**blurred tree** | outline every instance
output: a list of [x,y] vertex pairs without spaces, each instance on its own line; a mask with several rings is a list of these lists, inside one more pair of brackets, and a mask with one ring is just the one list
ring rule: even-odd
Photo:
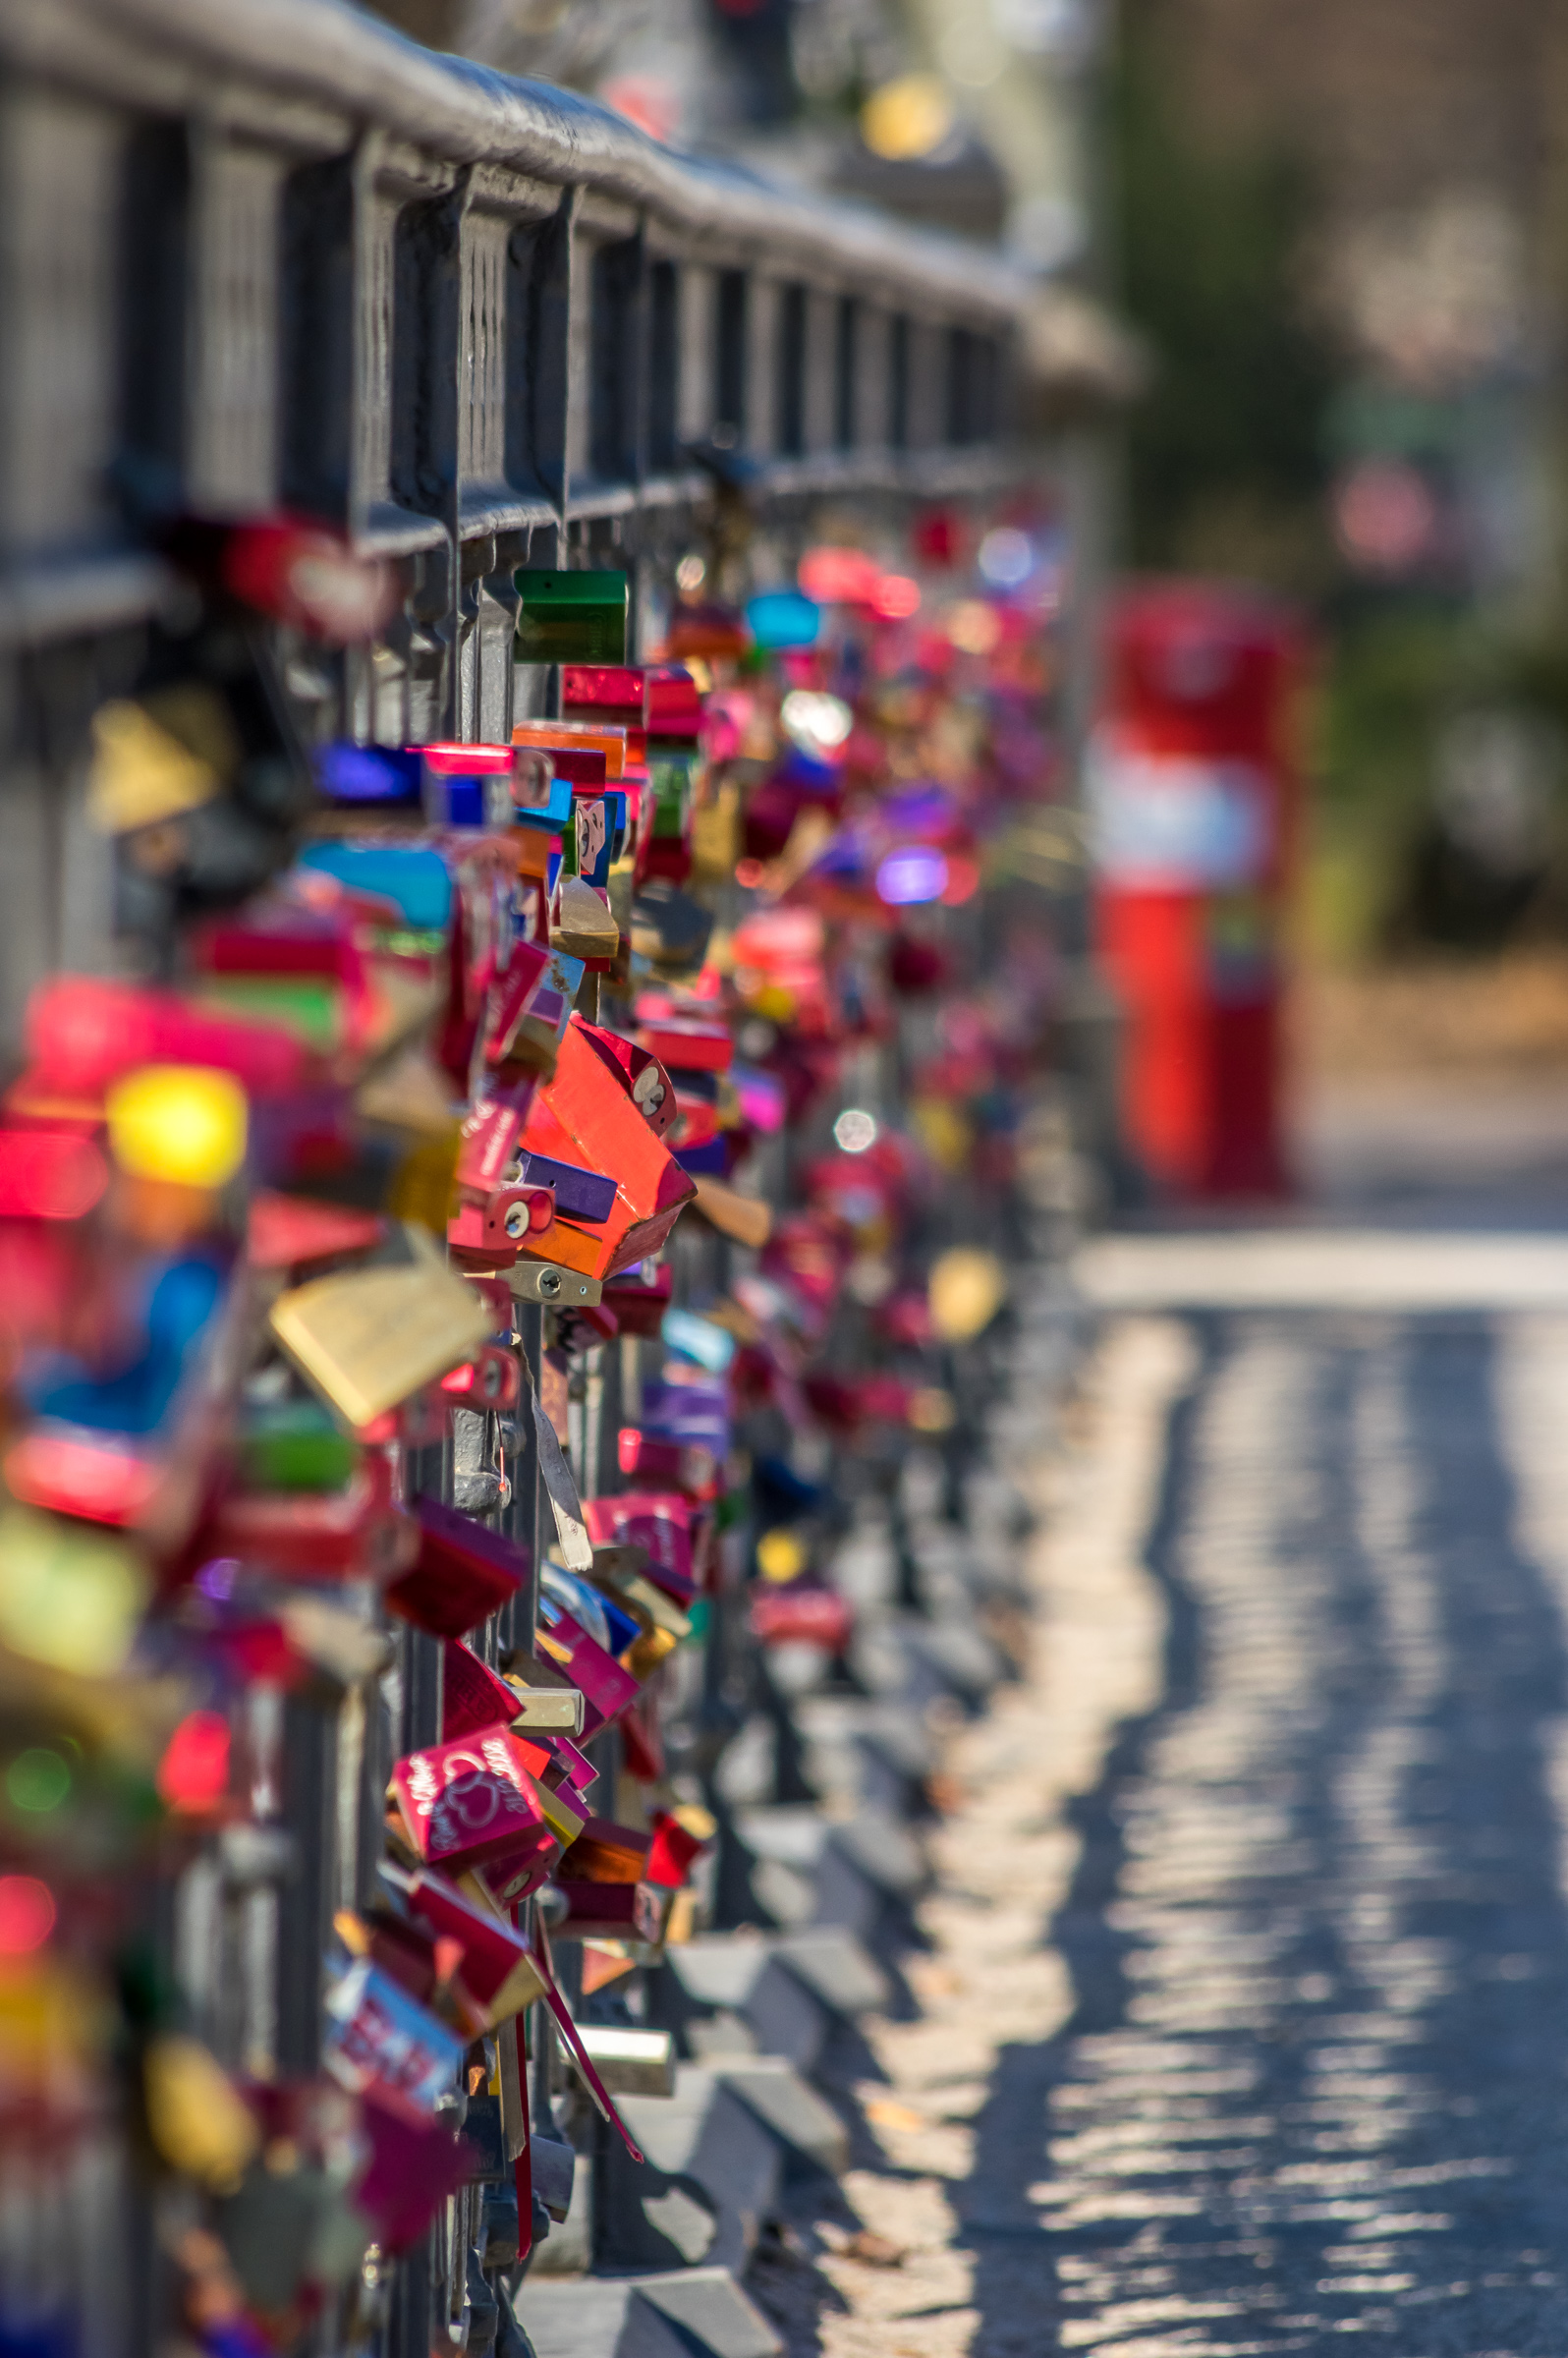
[[1280,145],[1234,145],[1200,137],[1182,100],[1182,79],[1163,0],[1128,0],[1111,86],[1108,130],[1121,298],[1128,315],[1152,346],[1156,374],[1150,392],[1133,413],[1128,433],[1128,535],[1132,562],[1144,567],[1240,573],[1283,589],[1313,593],[1324,583],[1331,560],[1323,515],[1322,422],[1333,378],[1331,356],[1304,313],[1300,267],[1311,195],[1303,168]]

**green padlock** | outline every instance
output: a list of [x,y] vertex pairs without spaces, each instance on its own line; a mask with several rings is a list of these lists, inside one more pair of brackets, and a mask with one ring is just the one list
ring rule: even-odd
[[532,571],[523,568],[514,577],[522,601],[516,644],[516,658],[521,662],[621,664],[626,663],[630,584],[626,573],[603,571]]
[[248,1481],[255,1488],[270,1490],[327,1490],[341,1488],[351,1480],[360,1457],[359,1448],[315,1400],[300,1399],[255,1406],[246,1417],[241,1435],[241,1458]]
[[697,757],[694,753],[649,755],[648,767],[654,800],[652,834],[661,839],[684,837],[689,832]]

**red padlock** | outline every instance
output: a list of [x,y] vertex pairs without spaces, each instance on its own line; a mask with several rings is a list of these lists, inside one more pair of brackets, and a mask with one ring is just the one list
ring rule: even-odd
[[246,1252],[252,1268],[275,1270],[302,1269],[316,1262],[346,1259],[374,1249],[388,1234],[388,1222],[381,1214],[265,1190],[251,1198]]
[[691,1866],[712,1837],[694,1834],[671,1813],[657,1810],[652,1817],[653,1830],[647,1856],[646,1881],[657,1886],[678,1887],[686,1882]]
[[469,1408],[503,1411],[515,1408],[521,1396],[521,1378],[516,1353],[497,1345],[486,1345],[470,1361],[451,1371],[440,1382],[442,1392]]
[[253,1097],[299,1095],[306,1088],[312,1069],[311,1052],[282,1026],[219,1014],[161,989],[93,977],[60,974],[37,985],[28,1004],[25,1039],[32,1060],[61,1092],[97,1090],[139,1065],[160,1062],[208,1065],[233,1074]]
[[394,1612],[431,1634],[457,1639],[514,1599],[530,1574],[530,1555],[510,1542],[455,1509],[422,1497],[415,1509],[421,1531],[420,1555],[416,1565],[387,1591],[387,1603]]
[[722,1468],[713,1452],[701,1443],[683,1443],[667,1440],[634,1427],[623,1427],[617,1436],[618,1465],[622,1473],[641,1482],[668,1484],[696,1499],[709,1499],[717,1494]]
[[549,952],[539,943],[520,942],[513,945],[506,972],[491,983],[487,1006],[484,1036],[485,1060],[493,1065],[507,1061],[513,1038],[550,965]]
[[504,1723],[450,1743],[432,1746],[395,1763],[392,1784],[410,1843],[423,1863],[457,1873],[491,1859],[546,1861],[558,1849],[518,1740]]
[[606,1043],[617,1039],[573,1017],[564,1032],[555,1078],[537,1093],[523,1139],[530,1150],[588,1171],[614,1175],[616,1199],[604,1222],[589,1224],[558,1218],[554,1231],[530,1251],[600,1280],[661,1249],[684,1204],[695,1196],[695,1184],[670,1156],[638,1100],[633,1076],[650,1075],[673,1118],[673,1095],[655,1060],[627,1040],[618,1043],[635,1062],[630,1072]]
[[480,1101],[465,1119],[461,1132],[454,1179],[465,1196],[482,1200],[503,1184],[516,1158],[518,1142],[532,1095],[532,1085],[522,1092]]
[[703,714],[702,696],[692,673],[684,665],[674,663],[650,667],[644,671],[644,711],[647,737],[663,744],[696,745],[700,736]]
[[639,1042],[678,1077],[681,1071],[727,1072],[733,1062],[734,1042],[725,1027],[688,1018],[642,1019],[639,1028]]
[[697,1596],[699,1583],[694,1571],[694,1528],[699,1516],[690,1498],[675,1492],[639,1490],[584,1501],[587,1526],[595,1546],[638,1544],[647,1550],[646,1574],[680,1604],[688,1604]]
[[604,1282],[602,1298],[606,1306],[614,1310],[621,1333],[649,1338],[658,1337],[664,1313],[673,1305],[673,1271],[669,1263],[660,1263],[650,1271],[646,1262],[640,1270],[632,1270]]
[[626,727],[628,759],[642,762],[645,749],[644,705],[645,692],[644,675],[642,669],[622,666],[563,665],[561,677],[561,698],[564,716]]
[[368,642],[396,609],[402,590],[401,569],[394,560],[358,553],[344,533],[309,517],[282,511],[229,528],[223,542],[220,569],[224,586],[245,603],[333,646]]
[[295,1580],[388,1580],[406,1572],[417,1557],[420,1542],[420,1526],[393,1501],[390,1462],[382,1452],[367,1451],[346,1487],[329,1491],[233,1490],[220,1500],[200,1540],[204,1554],[235,1556]]
[[607,1029],[586,1023],[580,1017],[578,1026],[586,1042],[617,1076],[631,1099],[656,1136],[664,1136],[676,1119],[674,1090],[668,1072],[654,1052]]
[[448,1246],[458,1265],[488,1268],[510,1265],[518,1259],[526,1241],[551,1227],[555,1218],[555,1198],[553,1188],[521,1185],[499,1187],[483,1199],[463,1201],[447,1223]]
[[[519,1715],[520,1702],[516,1692],[467,1646],[448,1638],[443,1647],[441,1740],[449,1743],[499,1722],[509,1724]],[[536,1765],[528,1746],[530,1771],[537,1776],[544,1758]]]

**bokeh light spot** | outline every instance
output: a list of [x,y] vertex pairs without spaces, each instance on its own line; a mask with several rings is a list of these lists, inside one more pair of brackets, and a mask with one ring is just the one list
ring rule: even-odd
[[49,1887],[36,1878],[20,1875],[0,1876],[0,1956],[27,1955],[41,1946],[53,1930],[57,1919],[56,1905]]
[[878,1134],[878,1125],[874,1116],[865,1108],[851,1107],[841,1112],[834,1124],[833,1133],[835,1141],[842,1151],[849,1153],[859,1153],[868,1151],[874,1143]]
[[30,1747],[17,1756],[6,1772],[6,1793],[14,1808],[31,1814],[46,1814],[58,1808],[69,1796],[72,1784],[70,1768],[57,1752],[43,1747]]

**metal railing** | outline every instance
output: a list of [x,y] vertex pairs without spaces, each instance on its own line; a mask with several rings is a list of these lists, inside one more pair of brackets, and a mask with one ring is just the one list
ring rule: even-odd
[[513,714],[514,568],[615,554],[633,576],[643,638],[656,634],[672,567],[715,479],[743,480],[749,503],[786,518],[824,494],[933,494],[984,487],[1014,472],[1041,354],[1039,290],[988,252],[661,150],[627,122],[585,100],[431,54],[331,0],[12,0],[0,16],[0,654],[7,737],[0,834],[0,1037],[14,1038],[28,986],[50,967],[101,967],[107,933],[107,858],[82,820],[90,673],[106,684],[135,660],[135,634],[168,587],[140,527],[147,514],[180,510],[226,518],[289,506],[343,524],[360,544],[409,559],[409,596],[379,644],[328,658],[301,651],[286,675],[308,737],[504,739]]
[[[14,1043],[28,991],[51,969],[103,973],[114,965],[112,851],[86,815],[92,710],[133,681],[148,620],[181,592],[156,553],[150,519],[303,511],[341,526],[359,547],[407,562],[403,605],[373,643],[331,651],[279,635],[280,672],[308,740],[508,740],[522,677],[514,667],[518,567],[609,563],[631,575],[641,646],[661,636],[676,562],[703,515],[742,503],[788,557],[814,503],[831,494],[872,502],[987,491],[1026,466],[1037,289],[990,253],[660,150],[623,120],[572,95],[429,55],[335,0],[8,0],[0,25],[0,1037]],[[389,1762],[439,1733],[439,1658],[433,1641],[403,1630],[392,1679],[356,1688],[342,1711],[258,1693],[241,1730],[254,1791],[289,1785],[282,1849],[239,1838],[187,1875],[155,1936],[179,1965],[197,2028],[235,2068],[309,2074],[320,2060],[320,1959],[334,1907],[352,1905],[373,1874]],[[84,2339],[130,2358],[161,2341],[168,2221],[121,2209],[128,2179],[100,2157],[81,2183],[6,2199],[5,2234],[27,2241],[29,2201],[46,2269],[86,2235]],[[409,1458],[407,1487],[452,1499],[476,1466],[499,1475],[507,1499],[486,1518],[537,1552],[546,1523],[530,1422],[457,1414],[451,1441]],[[420,2358],[462,2309],[474,2224],[462,2196],[442,2234],[400,2272],[379,2330],[395,2358]],[[612,1461],[618,1387],[637,1363],[614,1350],[596,1358],[570,1409],[585,1495]],[[522,1311],[517,1347],[541,1370],[540,1313]]]
[[[714,445],[746,454],[755,489],[777,497],[831,488],[935,488],[990,469],[1015,414],[1016,331],[1033,290],[992,254],[662,151],[626,122],[573,95],[429,55],[332,0],[13,1],[0,31],[6,69],[4,310],[8,359],[0,461],[10,634],[39,641],[140,612],[151,588],[125,539],[125,503],[139,495],[228,515],[289,503],[347,524],[361,540],[403,554],[550,531],[612,545],[701,486],[688,453]],[[451,568],[453,612],[462,576],[492,578],[482,549],[472,565]]]

